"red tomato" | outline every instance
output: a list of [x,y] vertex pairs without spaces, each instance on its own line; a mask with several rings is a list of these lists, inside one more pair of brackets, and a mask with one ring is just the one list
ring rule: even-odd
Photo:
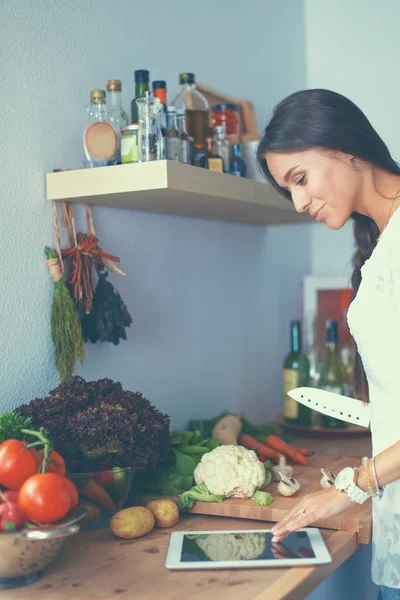
[[113,481],[113,474],[112,470],[108,469],[105,469],[95,474],[95,480],[101,485],[105,486],[110,485]]
[[54,522],[64,518],[71,508],[71,495],[66,483],[66,478],[56,473],[39,473],[29,478],[22,486],[19,493],[18,501],[18,505],[27,520],[42,524]]
[[0,503],[2,500],[17,504],[18,500],[18,492],[14,490],[6,490],[1,494],[0,499]]
[[77,489],[75,485],[70,479],[66,478],[65,479],[65,484],[67,488],[70,498],[70,510],[74,510],[77,507],[78,503],[78,493]]
[[0,485],[13,490],[18,490],[26,480],[36,473],[38,469],[38,463],[35,454],[26,448],[27,443],[11,439],[3,442],[0,446]]
[[[49,472],[57,473],[61,475],[65,475],[66,471],[66,467],[64,459],[62,458],[60,454],[53,450],[50,455],[50,459],[47,463],[46,467],[46,471]],[[44,456],[44,450],[42,449],[38,451],[39,459],[39,464],[41,464],[43,460]]]
[[25,522],[25,518],[20,510],[17,504],[13,503],[4,503],[0,505],[0,531],[9,531],[14,529],[18,529]]

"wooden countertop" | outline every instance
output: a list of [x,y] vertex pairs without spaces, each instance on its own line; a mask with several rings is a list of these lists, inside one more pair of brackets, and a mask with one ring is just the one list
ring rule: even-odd
[[[356,533],[327,530],[321,530],[333,562],[325,566],[270,569],[197,571],[168,571],[164,565],[171,531],[188,530],[259,529],[268,528],[270,524],[258,521],[193,515],[183,515],[176,527],[166,530],[157,529],[142,538],[124,541],[115,538],[108,529],[91,532],[82,532],[67,541],[56,560],[47,569],[43,578],[29,587],[1,592],[1,598],[6,600],[110,600],[114,598],[144,600],[153,600],[160,597],[166,600],[208,600],[212,597],[227,597],[231,600],[302,600],[342,563],[358,549]],[[318,451],[328,454],[361,456],[370,453],[369,438],[355,440],[344,447],[342,441],[306,440],[301,441]]]
[[[321,530],[334,562],[324,566],[281,569],[222,570],[208,571],[169,571],[164,566],[171,530],[156,529],[142,538],[124,541],[114,538],[108,529],[91,532],[83,532],[68,540],[59,555],[40,581],[27,587],[1,592],[1,597],[7,600],[109,600],[113,598],[144,600],[153,600],[161,597],[165,600],[207,600],[218,597],[234,600],[302,600],[322,581],[343,562],[357,550],[356,533]],[[264,522],[215,517],[191,516],[182,516],[174,531],[187,530],[265,528],[270,525]]]

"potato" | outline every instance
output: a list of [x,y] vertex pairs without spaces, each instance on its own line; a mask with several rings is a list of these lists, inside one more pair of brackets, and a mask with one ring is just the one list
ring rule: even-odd
[[168,499],[160,499],[149,502],[146,507],[153,515],[155,520],[155,524],[157,527],[164,528],[171,527],[176,524],[179,518],[179,511],[177,507],[176,503]]
[[147,508],[141,507],[129,507],[118,512],[111,518],[110,527],[115,536],[122,538],[134,538],[142,536],[148,533],[153,529],[155,521],[152,513]]

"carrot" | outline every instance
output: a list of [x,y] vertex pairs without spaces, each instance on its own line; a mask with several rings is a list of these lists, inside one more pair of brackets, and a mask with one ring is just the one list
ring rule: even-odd
[[105,510],[110,513],[114,513],[116,511],[116,507],[111,497],[101,485],[93,479],[89,479],[82,489],[82,494],[87,498],[93,502],[99,507]]
[[300,448],[296,447],[297,452],[298,452],[304,456],[307,457],[312,456],[314,453],[314,451],[306,448]]
[[309,464],[305,456],[303,456],[295,447],[291,446],[276,436],[271,435],[266,438],[266,443],[274,450],[279,452],[298,464],[307,465]]
[[269,459],[279,459],[279,452],[272,449],[266,445],[247,434],[241,434],[239,437],[239,441],[241,445],[250,450],[254,450],[258,457]]

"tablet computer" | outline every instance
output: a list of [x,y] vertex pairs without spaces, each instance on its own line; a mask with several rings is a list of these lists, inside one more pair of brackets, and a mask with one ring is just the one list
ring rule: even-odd
[[290,533],[281,543],[271,543],[273,536],[269,530],[245,530],[182,532],[172,532],[165,565],[168,569],[204,569],[282,567],[319,565],[328,563],[332,560],[319,530],[315,528],[306,528]]

